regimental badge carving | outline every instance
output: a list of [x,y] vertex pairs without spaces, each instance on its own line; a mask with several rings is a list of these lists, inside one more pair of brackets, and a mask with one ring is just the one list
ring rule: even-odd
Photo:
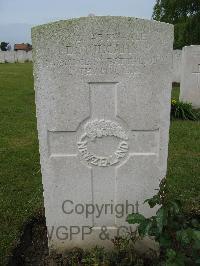
[[[126,132],[122,127],[121,125],[116,122],[111,121],[102,119],[103,120],[94,120],[87,123],[84,127],[84,134],[82,135],[77,143],[78,148],[79,152],[86,162],[94,166],[105,167],[115,165],[119,163],[127,154],[129,149],[128,142],[128,136]],[[100,138],[107,137],[112,136],[118,138],[120,141],[117,148],[115,152],[106,157],[100,156],[98,156],[92,153],[88,150],[88,143],[92,141],[95,141],[96,138]]]

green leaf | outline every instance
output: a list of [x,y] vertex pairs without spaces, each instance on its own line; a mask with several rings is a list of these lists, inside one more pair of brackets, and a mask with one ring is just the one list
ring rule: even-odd
[[192,239],[194,241],[193,245],[193,249],[196,250],[200,251],[200,231],[198,230],[193,230],[193,234]]
[[168,248],[170,248],[172,246],[172,242],[168,234],[162,234],[159,239],[159,243],[161,247]]
[[129,214],[127,218],[127,222],[130,224],[139,224],[147,219],[142,215],[137,213],[135,214]]
[[149,234],[149,231],[152,225],[152,223],[150,219],[147,219],[142,222],[140,224],[138,228],[138,232],[140,236],[145,236]]
[[198,230],[193,230],[193,237],[194,235],[193,239],[199,241],[200,241],[200,231]]
[[200,229],[200,224],[198,220],[196,219],[192,219],[191,223],[193,227]]
[[151,236],[155,236],[156,241],[159,241],[160,237],[160,233],[158,229],[157,225],[155,225],[154,222],[149,230],[149,235]]
[[198,259],[194,262],[198,265],[200,265],[200,259]]
[[188,230],[181,230],[176,232],[176,237],[179,242],[184,246],[190,244],[191,240],[191,239],[188,233]]
[[200,241],[195,241],[192,246],[193,250],[200,251]]
[[160,233],[162,232],[163,228],[163,226],[167,224],[167,216],[165,211],[163,207],[162,207],[157,211],[156,216],[156,220],[158,229]]
[[165,264],[163,265],[168,266],[185,266],[185,263],[184,262],[186,258],[184,254],[180,252],[176,252],[176,251],[172,249],[168,249],[167,252],[167,259]]
[[171,210],[173,213],[174,214],[178,215],[180,212],[180,203],[177,199],[176,201],[170,201],[171,206]]
[[153,226],[153,222],[149,219],[145,229],[145,233],[144,231],[145,235],[152,235],[150,233]]
[[172,249],[167,249],[167,250],[166,254],[168,259],[171,260],[173,260],[176,256],[176,252]]
[[157,205],[161,204],[161,202],[159,196],[160,195],[154,195],[153,197],[144,201],[144,203],[148,203],[150,207],[151,208],[155,207]]

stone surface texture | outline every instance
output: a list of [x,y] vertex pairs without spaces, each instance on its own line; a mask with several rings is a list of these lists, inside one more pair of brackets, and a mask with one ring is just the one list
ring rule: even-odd
[[182,62],[181,64],[182,56],[182,50],[173,50],[173,82],[175,82],[180,83],[181,79],[181,74]]
[[183,48],[182,59],[182,73],[181,77],[180,96],[180,100],[186,102],[188,102],[192,104],[194,108],[200,108],[200,46],[198,45],[194,45],[192,46],[187,46]]
[[[130,204],[139,205],[138,211],[149,217],[154,213],[147,205],[143,204],[144,200],[154,195],[161,179],[166,176],[170,117],[170,104],[172,72],[173,26],[168,24],[134,18],[120,17],[89,17],[57,22],[36,27],[32,29],[34,72],[38,128],[46,220],[48,229],[53,234],[49,238],[49,249],[61,252],[65,249],[77,246],[87,248],[97,244],[109,247],[113,244],[102,234],[102,226],[106,226],[110,239],[119,233],[120,226],[128,226],[126,222],[127,213],[116,215],[111,206],[122,208]],[[107,211],[103,209],[99,218],[96,207],[93,215],[86,215],[80,206],[74,208],[77,204],[97,206],[101,208],[103,204],[108,204]],[[83,226],[92,228],[92,233],[85,236],[84,241],[82,234]],[[71,236],[70,229],[78,233]],[[129,206],[129,212],[133,212],[133,208]],[[65,214],[73,209],[73,213]]]

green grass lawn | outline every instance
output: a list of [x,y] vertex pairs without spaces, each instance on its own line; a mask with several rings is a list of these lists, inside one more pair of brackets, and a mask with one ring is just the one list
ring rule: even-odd
[[5,265],[6,257],[9,253],[11,246],[19,234],[19,230],[25,220],[32,215],[36,210],[42,206],[42,190],[40,170],[36,126],[33,82],[32,71],[32,64],[29,63],[25,64],[0,64],[0,149],[0,265]]
[[174,85],[172,92],[172,96],[171,94],[172,99],[179,100],[180,88],[180,87],[176,85],[175,87]]
[[[21,227],[24,222],[41,208],[43,204],[42,193],[42,187],[39,160],[34,98],[32,70],[32,64],[28,63],[24,64],[0,64],[0,112],[1,116],[0,125],[0,202],[1,206],[0,211],[0,265],[6,265],[6,258],[10,253],[12,247],[19,236]],[[199,210],[200,206],[200,127],[198,122],[184,121],[180,121],[176,120],[171,122],[168,168],[168,179],[171,186],[170,197],[179,197],[184,202],[187,209],[193,207]],[[173,97],[178,99],[179,88],[173,89]]]

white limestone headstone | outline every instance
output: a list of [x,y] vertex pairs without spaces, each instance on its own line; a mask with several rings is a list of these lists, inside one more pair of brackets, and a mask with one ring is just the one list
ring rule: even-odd
[[[170,98],[172,73],[173,26],[168,24],[132,18],[110,17],[90,17],[57,22],[36,27],[32,31],[34,71],[38,128],[46,220],[49,234],[49,249],[61,252],[65,249],[77,246],[87,248],[95,245],[112,246],[111,241],[104,237],[104,229],[108,230],[110,238],[118,234],[120,226],[127,226],[126,219],[128,212],[138,211],[147,216],[152,216],[153,212],[144,201],[154,195],[161,179],[166,176],[168,148],[168,135],[170,120]],[[123,215],[118,213],[124,208]],[[98,211],[102,206],[101,216]],[[89,212],[94,214],[85,213],[89,207]]]
[[26,54],[26,60],[30,61],[31,63],[32,59],[32,51],[28,51]]
[[0,51],[0,63],[5,63],[5,52],[4,51]]
[[181,79],[181,74],[182,64],[181,59],[182,61],[182,50],[173,50],[173,82],[175,82],[180,83]]
[[27,59],[27,53],[28,52],[24,51],[19,50],[19,51],[14,52],[17,54],[15,54],[16,58],[16,62],[20,63],[24,63]]
[[182,73],[181,77],[180,96],[180,100],[184,102],[188,102],[192,104],[194,108],[200,108],[200,45],[194,45],[190,46],[187,46],[183,48],[182,59]]
[[16,61],[15,51],[8,51],[4,52],[5,54],[5,62],[8,63],[15,63]]

